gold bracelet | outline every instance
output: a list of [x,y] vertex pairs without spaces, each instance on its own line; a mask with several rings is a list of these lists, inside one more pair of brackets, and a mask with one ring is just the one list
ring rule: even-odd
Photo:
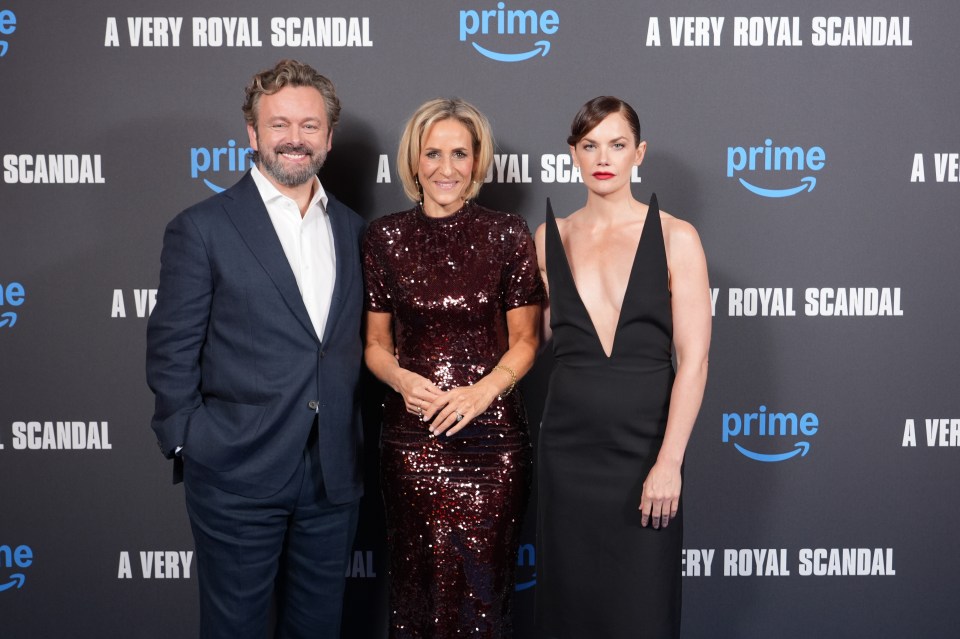
[[500,393],[499,398],[503,398],[505,396],[510,394],[514,390],[517,380],[517,376],[515,372],[510,368],[504,365],[498,364],[491,370],[495,371],[499,369],[505,372],[510,376],[511,380],[509,387],[504,391]]

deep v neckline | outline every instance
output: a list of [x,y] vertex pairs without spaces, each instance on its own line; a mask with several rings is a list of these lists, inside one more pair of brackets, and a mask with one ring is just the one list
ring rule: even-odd
[[[547,211],[549,220],[562,256],[562,267],[569,278],[580,307],[585,314],[591,327],[600,351],[609,362],[616,352],[616,347],[626,305],[634,282],[638,265],[638,258],[643,240],[648,234],[647,228],[655,199],[651,200],[643,226],[640,237],[637,242],[620,310],[619,309],[609,355],[605,349],[594,321],[583,301],[577,282],[572,272],[565,246],[563,242],[549,198],[547,202]],[[659,209],[657,205],[655,214],[659,215]]]

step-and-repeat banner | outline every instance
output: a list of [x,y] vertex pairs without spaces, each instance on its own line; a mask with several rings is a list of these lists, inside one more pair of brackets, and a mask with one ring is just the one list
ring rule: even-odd
[[[144,380],[145,325],[155,300],[163,227],[177,212],[236,181],[249,166],[241,103],[249,76],[286,56],[304,60],[335,81],[344,114],[322,177],[324,186],[369,220],[407,207],[393,162],[401,127],[418,104],[437,96],[465,97],[489,116],[497,139],[496,158],[479,200],[490,207],[522,214],[533,228],[543,221],[547,196],[561,216],[581,206],[586,194],[564,141],[573,115],[585,100],[604,93],[623,97],[638,110],[650,152],[632,180],[638,199],[656,191],[663,208],[697,226],[707,252],[715,310],[709,387],[686,459],[683,628],[688,638],[951,637],[960,624],[957,601],[960,463],[959,341],[956,328],[960,307],[960,129],[957,122],[960,6],[953,2],[733,0],[729,2],[480,0],[215,2],[208,0],[52,2],[0,0],[0,486],[0,634],[4,637],[190,637],[197,629],[196,566],[183,498],[149,428],[153,400]],[[377,460],[380,387],[366,378],[367,495],[348,579],[345,638],[385,637],[387,574]],[[536,580],[533,504],[525,526],[515,605],[519,637],[529,637]],[[522,385],[535,438],[551,362],[546,353]]]

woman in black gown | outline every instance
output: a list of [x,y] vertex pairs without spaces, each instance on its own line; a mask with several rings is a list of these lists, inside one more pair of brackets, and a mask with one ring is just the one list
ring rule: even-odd
[[398,170],[408,196],[419,204],[409,210],[380,218],[371,224],[364,239],[364,266],[367,297],[365,360],[370,370],[388,386],[381,437],[381,474],[387,519],[390,560],[390,637],[511,637],[510,600],[514,586],[519,531],[529,495],[532,455],[524,409],[514,384],[530,369],[537,349],[543,287],[528,226],[519,216],[489,210],[473,202],[492,159],[492,137],[486,119],[472,106],[460,100],[433,100],[420,107],[406,126],[398,156]]
[[679,637],[682,539],[681,478],[684,452],[700,406],[705,385],[711,325],[711,309],[705,259],[696,231],[687,223],[660,211],[655,195],[647,206],[633,198],[630,189],[632,169],[641,163],[646,149],[634,109],[618,98],[600,97],[585,104],[574,120],[568,144],[588,190],[586,206],[559,221],[548,208],[548,221],[537,230],[538,257],[546,280],[555,359],[539,439],[538,486],[537,626],[550,639],[595,637],[642,639]]

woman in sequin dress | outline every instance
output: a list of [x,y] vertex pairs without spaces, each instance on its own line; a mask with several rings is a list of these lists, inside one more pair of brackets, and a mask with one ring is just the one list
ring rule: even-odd
[[554,361],[539,437],[536,621],[544,637],[551,639],[678,639],[680,630],[683,519],[681,503],[682,465],[686,446],[698,413],[705,386],[711,327],[711,308],[705,256],[693,226],[660,210],[655,196],[645,205],[631,195],[631,173],[642,162],[646,148],[635,111],[626,103],[614,97],[598,97],[584,105],[575,118],[568,141],[574,164],[580,168],[587,191],[586,205],[565,218],[556,220],[548,206],[547,223],[537,230],[538,255],[548,287]]
[[433,100],[419,107],[405,128],[398,153],[398,170],[407,195],[419,204],[409,210],[380,218],[371,224],[364,239],[364,268],[367,291],[365,360],[370,370],[388,386],[381,437],[381,477],[387,518],[390,559],[390,634],[391,638],[511,637],[510,601],[514,586],[518,536],[529,495],[532,455],[524,408],[514,384],[531,367],[537,348],[543,286],[527,224],[518,216],[489,210],[473,202],[492,160],[493,146],[489,123],[474,107],[460,100]]

